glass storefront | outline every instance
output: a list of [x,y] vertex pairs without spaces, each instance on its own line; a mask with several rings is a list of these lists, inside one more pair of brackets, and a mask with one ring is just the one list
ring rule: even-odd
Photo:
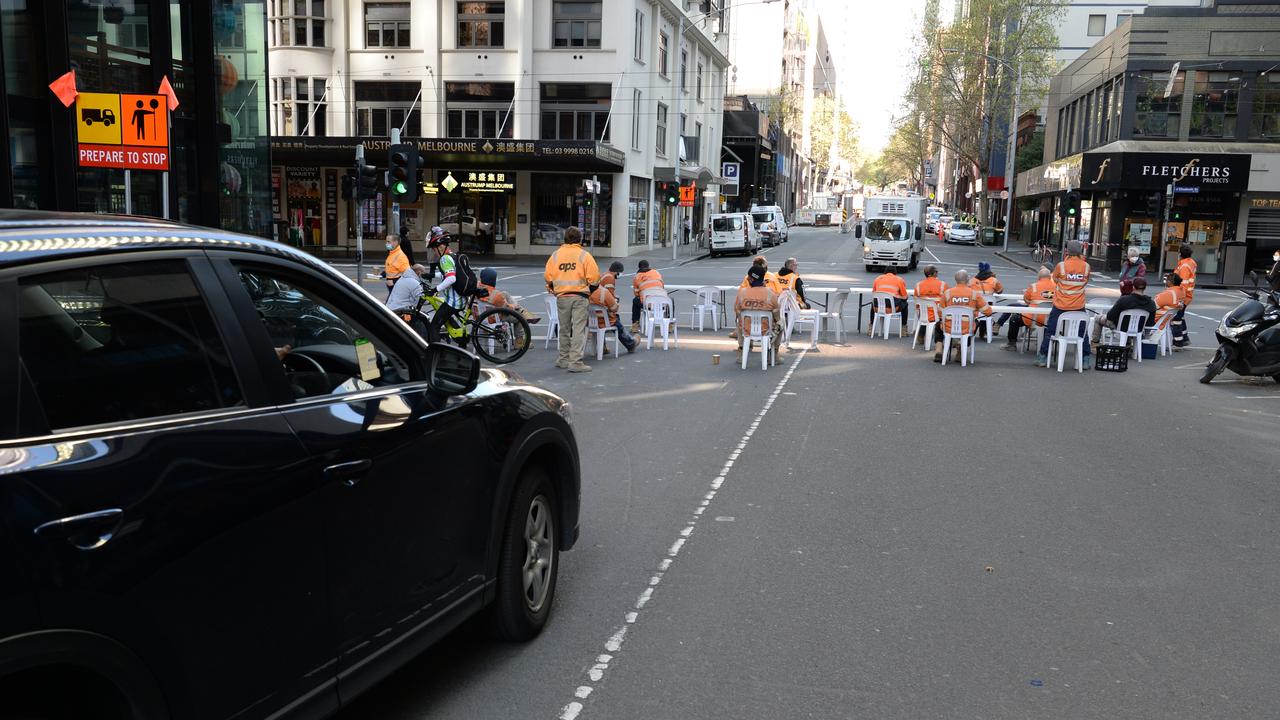
[[214,71],[219,161],[218,183],[221,225],[224,229],[259,235],[269,234],[271,192],[266,172],[270,164],[267,114],[266,15],[264,2],[233,1],[213,4]]
[[646,245],[649,241],[649,198],[651,183],[650,179],[632,177],[630,181],[630,194],[628,210],[628,244],[633,246],[638,245]]
[[611,189],[606,178],[600,181],[603,187],[594,210],[587,204],[582,177],[578,175],[533,174],[532,180],[531,202],[532,206],[532,222],[531,243],[539,245],[556,245],[562,242],[564,230],[574,225],[582,232],[584,244],[595,246],[606,246],[610,244],[610,231]]
[[457,238],[460,251],[476,254],[492,254],[496,244],[510,245],[515,243],[514,226],[516,195],[516,173],[512,171],[488,170],[438,171],[435,188],[437,193],[437,219],[435,223]]

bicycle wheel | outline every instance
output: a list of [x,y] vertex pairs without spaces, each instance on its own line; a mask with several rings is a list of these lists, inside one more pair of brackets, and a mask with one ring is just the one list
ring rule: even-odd
[[472,341],[477,353],[482,357],[496,364],[503,364],[513,362],[525,354],[531,344],[531,332],[528,322],[519,314],[506,308],[493,308],[481,314],[471,325]]
[[399,313],[413,331],[424,339],[430,341],[430,316],[420,311],[409,310]]

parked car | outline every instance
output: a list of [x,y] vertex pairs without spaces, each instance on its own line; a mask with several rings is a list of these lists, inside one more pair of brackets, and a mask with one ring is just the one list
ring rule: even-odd
[[322,717],[332,714],[471,616],[483,613],[498,636],[519,641],[535,637],[548,621],[556,592],[559,556],[577,540],[581,469],[567,401],[500,370],[482,370],[473,355],[446,344],[429,345],[370,295],[325,263],[277,242],[166,222],[92,215],[0,211],[0,365],[7,380],[0,387],[0,502],[0,716],[20,718],[213,718]]
[[934,231],[936,232],[940,229],[945,233],[947,228],[954,220],[954,216],[946,214],[939,216],[936,223]]
[[971,223],[965,222],[952,222],[947,226],[944,237],[944,242],[949,244],[952,243],[977,245],[977,227]]
[[767,246],[774,246],[788,241],[789,230],[781,208],[777,206],[754,206],[751,211],[752,219],[761,236],[762,243]]
[[728,252],[738,252],[748,255],[758,252],[762,246],[761,236],[749,213],[723,213],[710,216],[711,232],[711,241],[709,253],[712,258]]
[[561,244],[563,241],[563,235],[568,226],[563,226],[547,223],[534,223],[531,233],[534,239],[540,241],[540,244]]
[[940,214],[931,212],[926,215],[925,231],[929,233],[936,233],[938,221],[941,216]]

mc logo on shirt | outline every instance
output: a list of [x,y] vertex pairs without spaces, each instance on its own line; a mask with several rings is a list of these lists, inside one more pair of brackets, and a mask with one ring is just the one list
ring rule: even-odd
[[1082,281],[1086,279],[1086,275],[1082,273],[1067,273],[1065,276],[1066,279],[1074,281]]

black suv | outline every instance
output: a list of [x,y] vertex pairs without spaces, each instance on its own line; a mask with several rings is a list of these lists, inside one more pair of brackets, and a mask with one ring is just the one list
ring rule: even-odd
[[426,343],[368,294],[328,266],[298,251],[259,239],[135,218],[0,211],[0,717],[79,719],[319,717],[329,715],[470,616],[485,609],[498,636],[531,639],[549,619],[559,555],[577,539],[580,488],[578,452],[565,400],[501,371],[485,370],[464,350]]

